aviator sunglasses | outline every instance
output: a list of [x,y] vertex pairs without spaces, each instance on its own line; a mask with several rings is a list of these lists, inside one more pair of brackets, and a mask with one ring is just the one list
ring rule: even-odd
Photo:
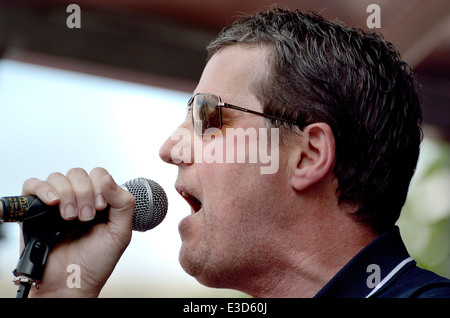
[[220,97],[212,94],[202,93],[198,93],[190,98],[187,106],[188,108],[188,116],[191,109],[192,111],[192,119],[195,132],[199,135],[207,135],[212,134],[218,131],[222,128],[222,107],[237,110],[280,121],[295,125],[299,125],[297,122],[273,116],[259,112],[222,102]]

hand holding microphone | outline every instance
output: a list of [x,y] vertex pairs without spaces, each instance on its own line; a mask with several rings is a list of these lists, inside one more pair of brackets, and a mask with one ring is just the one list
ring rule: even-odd
[[[108,222],[91,227],[86,233],[74,240],[64,240],[58,243],[51,251],[39,290],[33,292],[34,296],[73,297],[88,297],[97,296],[110,275],[123,252],[130,242],[132,229],[144,231],[160,223],[166,214],[167,202],[164,191],[156,183],[147,182],[148,189],[150,196],[140,193],[142,187],[137,179],[126,183],[123,188],[116,184],[107,171],[101,168],[94,168],[89,175],[83,169],[72,169],[65,176],[59,173],[51,174],[46,181],[35,179],[29,179],[24,183],[22,196],[38,196],[43,206],[58,207],[62,219],[67,220],[79,219],[84,224],[90,224],[97,214],[105,213],[104,209],[109,208]],[[66,283],[66,269],[68,264],[78,264],[81,269],[81,289],[68,289]],[[150,206],[151,210],[145,211]]]

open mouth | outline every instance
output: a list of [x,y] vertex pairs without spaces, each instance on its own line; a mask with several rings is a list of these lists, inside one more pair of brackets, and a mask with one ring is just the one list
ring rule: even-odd
[[179,192],[182,196],[188,203],[192,208],[194,211],[194,213],[198,212],[202,207],[202,202],[194,196],[184,191],[179,191]]

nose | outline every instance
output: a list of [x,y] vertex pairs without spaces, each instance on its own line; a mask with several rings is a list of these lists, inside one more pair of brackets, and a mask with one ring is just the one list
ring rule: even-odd
[[193,164],[193,139],[192,120],[190,116],[189,116],[182,125],[180,125],[161,147],[159,153],[160,158],[164,161],[168,163],[177,165],[182,164]]

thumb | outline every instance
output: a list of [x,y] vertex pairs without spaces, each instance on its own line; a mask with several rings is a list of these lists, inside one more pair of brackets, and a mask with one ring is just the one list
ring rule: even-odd
[[119,186],[114,180],[111,175],[107,174],[103,179],[101,185],[102,193],[105,199],[108,203],[110,207],[109,212],[109,221],[107,224],[108,230],[113,237],[113,239],[117,239],[120,244],[126,247],[131,239],[132,222],[135,204],[135,199],[133,195]]

